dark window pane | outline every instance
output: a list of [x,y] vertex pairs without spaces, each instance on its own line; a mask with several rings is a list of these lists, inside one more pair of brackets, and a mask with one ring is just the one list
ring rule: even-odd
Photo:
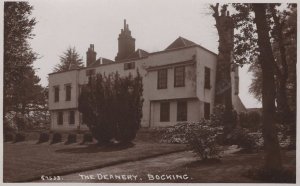
[[210,103],[204,103],[204,118],[206,119],[210,119]]
[[205,67],[205,83],[204,88],[206,89],[210,89],[211,88],[210,81],[210,69],[207,67]]
[[70,111],[69,114],[69,124],[75,124],[75,112],[74,111]]
[[160,120],[161,122],[165,122],[170,121],[170,103],[168,102],[162,102],[160,105]]
[[160,69],[162,70],[158,70],[158,80],[157,84],[158,82],[157,87],[159,89],[163,89],[167,88],[167,69]]
[[59,101],[59,88],[60,87],[56,86],[54,88],[54,101],[57,102]]
[[177,104],[177,121],[187,121],[187,101],[178,101]]
[[66,85],[65,89],[66,87],[66,101],[70,101],[71,99],[71,85]]
[[63,125],[63,112],[58,112],[57,121],[58,126],[59,125]]
[[180,87],[185,86],[185,67],[183,66],[181,67],[175,67],[174,72],[174,87]]
[[135,62],[132,62],[128,63],[124,63],[124,70],[134,69],[135,67]]

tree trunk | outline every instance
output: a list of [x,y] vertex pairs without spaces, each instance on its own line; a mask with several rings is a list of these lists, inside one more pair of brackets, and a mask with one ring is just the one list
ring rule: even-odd
[[234,31],[232,18],[230,17],[226,6],[222,6],[221,11],[221,15],[219,15],[219,5],[217,2],[216,6],[211,6],[214,12],[213,15],[216,21],[216,27],[218,32],[219,38],[219,52],[217,60],[216,86],[215,95],[215,104],[225,104],[224,121],[224,132],[227,133],[234,127],[233,114],[232,97],[231,74],[231,59],[233,48],[233,31]]
[[262,86],[262,94],[263,116],[263,133],[265,152],[265,168],[270,171],[277,170],[282,168],[280,149],[277,133],[275,126],[274,120],[275,108],[275,93],[274,66],[275,62],[271,46],[269,34],[270,29],[268,26],[266,18],[266,4],[253,4],[253,9],[255,14],[255,18],[254,20],[256,24],[258,37],[258,43],[261,60],[262,60],[261,65],[263,79]]
[[287,121],[289,117],[290,113],[290,109],[288,104],[288,100],[286,91],[286,87],[288,76],[288,66],[286,58],[286,51],[283,39],[283,23],[280,22],[279,18],[276,13],[275,4],[270,4],[270,9],[275,26],[274,28],[275,32],[275,37],[278,43],[279,47],[280,57],[281,61],[282,71],[278,68],[275,72],[277,72],[278,82],[278,87],[277,104],[278,110],[282,113],[283,121]]

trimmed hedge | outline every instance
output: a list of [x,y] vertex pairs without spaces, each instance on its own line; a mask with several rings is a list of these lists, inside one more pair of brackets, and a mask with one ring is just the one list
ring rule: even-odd
[[75,134],[69,134],[66,142],[64,143],[67,144],[76,143],[77,139],[77,135]]
[[45,132],[41,133],[40,134],[39,139],[37,143],[37,144],[47,142],[49,141],[50,137],[48,133],[43,133]]
[[25,141],[25,135],[22,133],[16,133],[15,138],[13,142],[15,143]]
[[62,135],[59,133],[54,133],[52,137],[52,140],[50,144],[54,144],[57,143],[62,142]]

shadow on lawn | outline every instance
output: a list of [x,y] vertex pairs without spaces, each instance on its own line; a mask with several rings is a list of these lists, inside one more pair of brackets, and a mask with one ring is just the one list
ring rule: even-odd
[[108,152],[119,151],[134,147],[136,145],[132,143],[127,143],[129,144],[115,144],[103,145],[101,146],[97,144],[91,144],[87,146],[83,147],[60,149],[55,151],[55,152],[62,153],[93,153],[104,152]]

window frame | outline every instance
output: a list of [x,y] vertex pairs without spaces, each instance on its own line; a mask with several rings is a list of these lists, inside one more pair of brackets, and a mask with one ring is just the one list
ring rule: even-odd
[[128,70],[135,69],[135,62],[126,62],[128,63],[124,63],[124,70]]
[[209,67],[205,67],[204,78],[204,88],[207,89],[211,89],[211,69]]
[[[65,101],[71,101],[71,97],[72,93],[70,92],[72,92],[72,88],[71,84],[65,84]],[[69,89],[69,93],[68,91]]]
[[[74,125],[75,123],[75,112],[76,111],[73,110],[69,111],[69,119],[68,117],[69,121],[69,125]],[[71,115],[71,113],[72,113],[72,114]]]
[[[174,67],[174,87],[184,87],[185,85],[185,66],[176,66],[178,67]],[[180,84],[178,84],[178,82],[178,78],[182,78],[183,79],[179,79],[180,80],[182,80],[182,83]],[[176,71],[179,69],[183,69],[182,72],[181,71]],[[179,72],[180,72],[183,73],[178,75]]]
[[[157,70],[157,89],[167,89],[168,85],[168,69],[166,68],[162,69]],[[161,73],[163,72],[166,74]]]
[[57,125],[63,125],[63,111],[58,111],[57,114]]
[[59,99],[60,95],[59,97],[60,91],[60,90],[59,86],[54,86],[54,102],[59,102]]
[[188,106],[188,102],[185,100],[178,100],[177,103],[177,121],[187,121]]
[[160,122],[169,122],[170,120],[170,102],[160,102]]
[[211,113],[210,112],[210,103],[206,102],[204,102],[204,119],[209,120],[210,118]]

